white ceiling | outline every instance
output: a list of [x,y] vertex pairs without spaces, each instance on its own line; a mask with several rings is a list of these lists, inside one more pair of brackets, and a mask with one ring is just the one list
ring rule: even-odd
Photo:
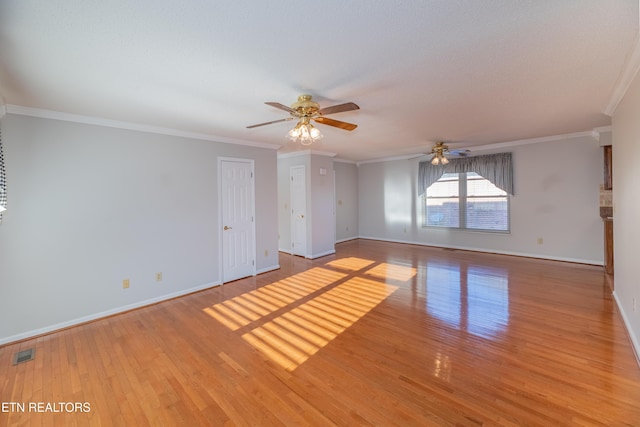
[[0,0],[0,93],[7,104],[102,118],[213,136],[225,140],[237,140],[282,145],[281,153],[301,149],[284,138],[293,121],[247,130],[247,125],[288,117],[286,112],[264,105],[265,100],[290,105],[300,93],[311,93],[322,107],[352,101],[362,108],[357,111],[336,114],[329,117],[360,125],[353,133],[318,124],[325,138],[311,148],[336,153],[338,158],[359,161],[426,151],[433,141],[446,140],[455,148],[586,131],[610,124],[610,118],[603,113],[638,32],[638,0],[367,0],[307,2],[288,0],[171,1],[167,0]]

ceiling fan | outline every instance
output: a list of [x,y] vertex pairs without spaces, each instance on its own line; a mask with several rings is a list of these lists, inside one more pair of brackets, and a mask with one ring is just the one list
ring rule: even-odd
[[297,119],[299,121],[294,128],[289,131],[289,136],[293,141],[298,141],[304,145],[309,145],[313,142],[322,138],[321,132],[310,123],[312,121],[318,123],[335,127],[349,131],[356,129],[357,125],[325,117],[326,115],[355,110],[359,110],[359,106],[352,102],[321,108],[318,103],[312,100],[312,96],[307,94],[299,95],[297,101],[289,107],[277,102],[264,102],[268,105],[288,112],[292,116],[283,119],[247,126],[249,129],[271,124]]
[[432,148],[431,152],[428,154],[422,154],[416,157],[431,156],[431,164],[436,165],[445,165],[449,163],[448,157],[466,157],[471,150],[466,149],[462,149],[450,150],[448,146],[443,142],[437,142]]

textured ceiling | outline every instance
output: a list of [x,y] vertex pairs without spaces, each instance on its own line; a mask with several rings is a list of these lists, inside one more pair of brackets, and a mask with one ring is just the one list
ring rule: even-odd
[[634,0],[478,1],[381,0],[302,2],[283,0],[255,1],[81,0],[0,0],[0,93],[7,104],[103,118],[208,135],[221,138],[281,145],[281,153],[301,149],[285,138],[292,121],[248,130],[247,125],[283,118],[288,114],[263,104],[268,100],[290,105],[300,93],[311,93],[322,107],[352,101],[362,109],[329,116],[360,125],[353,133],[318,124],[325,138],[311,148],[336,153],[338,158],[358,161],[427,151],[432,141],[446,140],[455,148],[586,131],[611,123],[603,113],[638,31],[638,0]]

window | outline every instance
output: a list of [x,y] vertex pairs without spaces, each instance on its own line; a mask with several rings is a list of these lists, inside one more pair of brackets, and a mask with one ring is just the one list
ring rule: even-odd
[[461,173],[446,173],[437,181],[427,188],[425,197],[423,227],[434,227],[455,228],[471,230],[509,232],[509,198],[506,192],[498,188],[488,180],[473,172],[463,172]]

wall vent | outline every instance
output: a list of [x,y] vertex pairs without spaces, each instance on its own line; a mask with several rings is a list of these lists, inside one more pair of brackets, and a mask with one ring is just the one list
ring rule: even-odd
[[15,354],[13,364],[15,365],[23,363],[34,359],[35,355],[35,350],[36,349],[33,348],[29,349],[18,352]]

